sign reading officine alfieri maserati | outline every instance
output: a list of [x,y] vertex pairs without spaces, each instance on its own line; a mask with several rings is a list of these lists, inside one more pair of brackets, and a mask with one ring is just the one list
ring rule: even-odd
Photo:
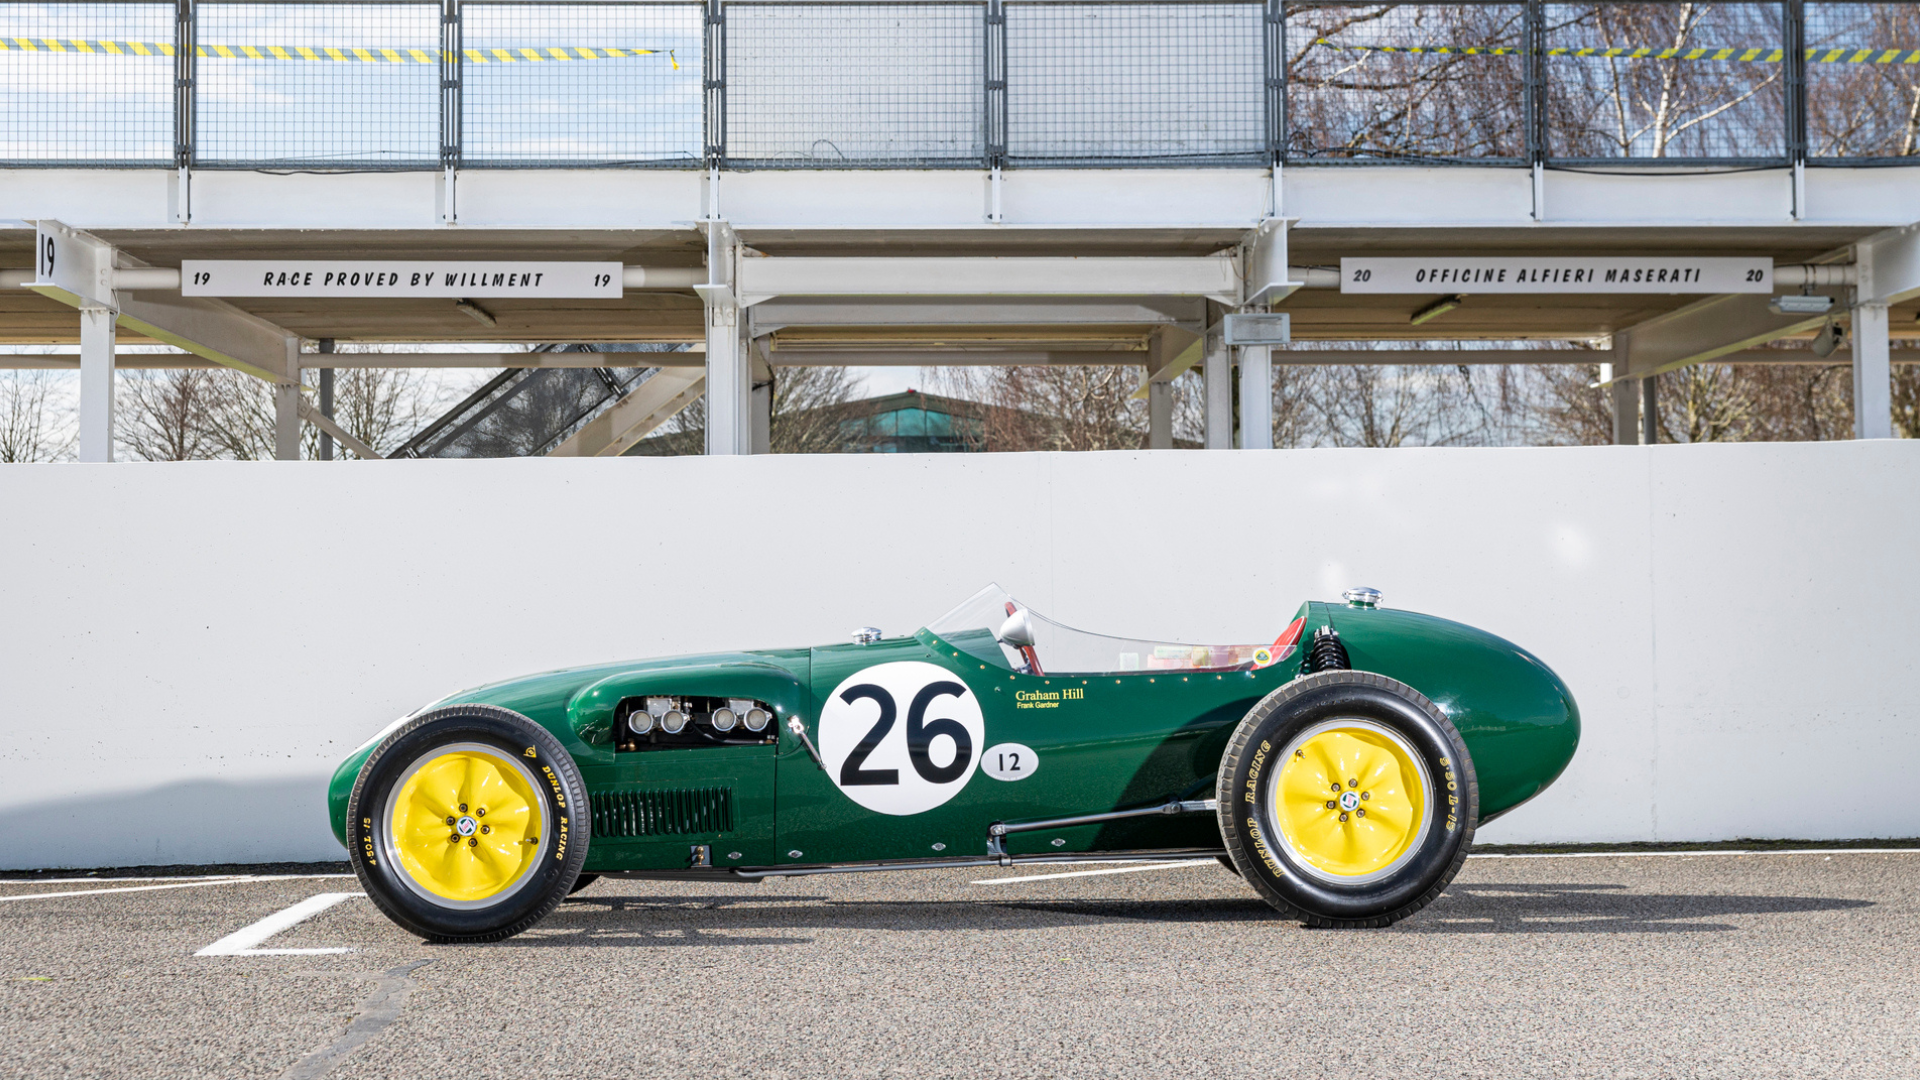
[[1665,256],[1497,257],[1423,257],[1343,258],[1340,265],[1342,293],[1392,294],[1607,293],[1630,294],[1691,294],[1770,293],[1773,289],[1773,264],[1769,258]]
[[620,298],[623,294],[622,265],[614,262],[291,260],[183,260],[181,295],[223,297],[444,298]]

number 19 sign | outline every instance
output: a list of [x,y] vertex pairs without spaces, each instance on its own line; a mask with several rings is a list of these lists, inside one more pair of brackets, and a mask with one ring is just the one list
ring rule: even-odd
[[617,299],[623,296],[622,265],[612,262],[389,261],[355,260],[186,260],[182,262],[182,294],[186,296],[237,297],[428,298],[464,299],[485,298]]

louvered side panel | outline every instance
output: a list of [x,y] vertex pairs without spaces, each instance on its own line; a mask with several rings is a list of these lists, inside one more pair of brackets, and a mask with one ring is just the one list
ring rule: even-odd
[[734,827],[734,791],[729,787],[683,789],[612,789],[593,793],[589,801],[595,837],[622,838],[719,833],[732,831]]

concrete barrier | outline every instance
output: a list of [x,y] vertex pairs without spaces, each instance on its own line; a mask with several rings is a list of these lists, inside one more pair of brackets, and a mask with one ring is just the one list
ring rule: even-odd
[[0,859],[5,868],[342,858],[323,816],[323,780],[340,758],[388,720],[460,687],[550,667],[661,654],[837,641],[858,624],[909,632],[992,579],[1054,619],[1098,632],[1202,640],[1270,640],[1299,602],[1363,583],[1383,589],[1388,603],[1474,623],[1527,646],[1563,674],[1582,704],[1586,735],[1575,764],[1550,792],[1484,831],[1485,842],[1920,836],[1917,632],[1920,625],[1920,443],[1873,442],[1546,449],[1142,453],[0,467],[0,813],[9,824]]

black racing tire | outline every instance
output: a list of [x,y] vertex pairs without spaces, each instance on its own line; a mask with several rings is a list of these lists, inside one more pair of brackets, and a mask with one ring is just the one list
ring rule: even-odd
[[[1478,814],[1477,782],[1472,760],[1456,728],[1434,704],[1411,687],[1378,674],[1335,669],[1299,678],[1262,699],[1239,724],[1220,762],[1217,787],[1220,827],[1228,852],[1240,874],[1273,908],[1314,928],[1365,928],[1386,926],[1417,912],[1441,894],[1458,872],[1470,848]],[[1273,802],[1287,749],[1331,722],[1357,719],[1389,734],[1424,769],[1428,787],[1417,815],[1426,825],[1387,866],[1356,881],[1316,868],[1288,840]]]
[[599,879],[601,875],[596,873],[584,873],[578,876],[568,891],[568,896],[575,895],[592,884]]
[[[573,758],[550,733],[517,712],[489,705],[459,704],[424,713],[390,734],[369,756],[358,774],[347,808],[354,869],[369,899],[396,924],[424,939],[439,943],[481,943],[506,939],[536,924],[564,900],[581,874],[591,840],[585,788]],[[441,749],[474,746],[523,766],[545,818],[547,836],[538,840],[534,861],[499,898],[456,903],[428,894],[392,856],[396,849],[387,808],[389,796],[414,767]]]

